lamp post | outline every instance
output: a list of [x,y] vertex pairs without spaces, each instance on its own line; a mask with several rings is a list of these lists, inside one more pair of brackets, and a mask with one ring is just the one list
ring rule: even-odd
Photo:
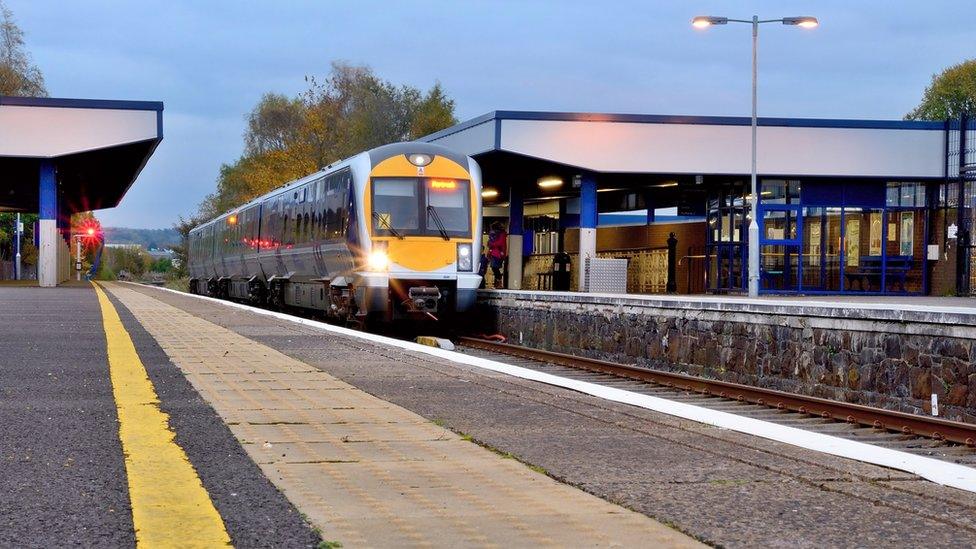
[[815,17],[807,16],[788,17],[778,19],[760,20],[755,14],[751,20],[732,19],[725,17],[703,16],[697,16],[692,19],[692,25],[696,28],[702,29],[715,25],[724,25],[731,22],[752,24],[752,88],[751,149],[751,189],[750,202],[751,220],[748,230],[748,292],[750,297],[758,297],[760,261],[758,211],[759,192],[757,186],[757,81],[758,71],[757,58],[759,25],[765,23],[778,23],[805,28],[815,28],[819,23]]
[[77,277],[77,281],[81,281],[81,258],[82,240],[83,236],[80,234],[75,234],[76,246],[76,261],[75,268]]
[[19,280],[22,278],[21,273],[21,241],[23,234],[23,224],[21,221],[21,214],[17,213],[16,217],[15,236],[15,269],[14,276],[15,280]]

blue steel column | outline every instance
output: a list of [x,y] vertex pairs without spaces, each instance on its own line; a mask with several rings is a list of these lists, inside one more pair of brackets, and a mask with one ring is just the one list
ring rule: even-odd
[[581,180],[580,221],[579,250],[579,273],[578,286],[581,291],[586,291],[584,283],[586,279],[586,259],[596,257],[596,229],[598,222],[597,183],[593,175],[584,175]]
[[52,160],[46,159],[40,161],[39,174],[39,245],[37,269],[38,284],[42,287],[53,287],[57,285],[58,279],[58,269],[57,252],[59,244],[58,239],[58,196],[55,166]]
[[510,189],[509,213],[507,289],[520,289],[523,275],[523,222],[524,208],[522,192],[517,183],[512,183]]
[[644,204],[646,208],[646,224],[649,225],[655,222],[655,208],[654,201],[652,197],[652,192],[646,189],[643,194],[643,198]]

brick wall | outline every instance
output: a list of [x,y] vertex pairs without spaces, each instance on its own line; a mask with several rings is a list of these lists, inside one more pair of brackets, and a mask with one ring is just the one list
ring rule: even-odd
[[[704,222],[685,222],[681,223],[656,223],[649,225],[610,227],[602,227],[597,229],[597,252],[619,249],[644,248],[662,248],[667,246],[667,240],[670,233],[674,232],[678,241],[677,248],[679,257],[685,255],[690,247],[701,247],[705,246],[706,231]],[[566,229],[565,236],[565,248],[568,253],[579,253],[579,233],[578,229]]]

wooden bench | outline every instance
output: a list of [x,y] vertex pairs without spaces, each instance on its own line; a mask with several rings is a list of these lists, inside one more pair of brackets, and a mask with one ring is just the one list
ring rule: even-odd
[[[844,274],[846,281],[846,290],[853,290],[854,282],[858,282],[861,291],[867,291],[876,285],[879,290],[884,290],[881,285],[883,270],[882,256],[861,256],[858,267],[852,271],[845,270]],[[913,256],[889,256],[886,262],[887,277],[889,284],[892,279],[897,280],[900,286],[900,291],[906,291],[906,280],[914,261]]]

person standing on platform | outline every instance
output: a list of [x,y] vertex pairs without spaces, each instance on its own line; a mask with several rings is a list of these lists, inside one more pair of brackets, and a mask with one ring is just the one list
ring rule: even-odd
[[496,221],[492,223],[488,241],[488,257],[493,274],[494,288],[499,289],[504,287],[504,282],[502,274],[502,269],[504,262],[507,257],[507,233],[501,223]]

